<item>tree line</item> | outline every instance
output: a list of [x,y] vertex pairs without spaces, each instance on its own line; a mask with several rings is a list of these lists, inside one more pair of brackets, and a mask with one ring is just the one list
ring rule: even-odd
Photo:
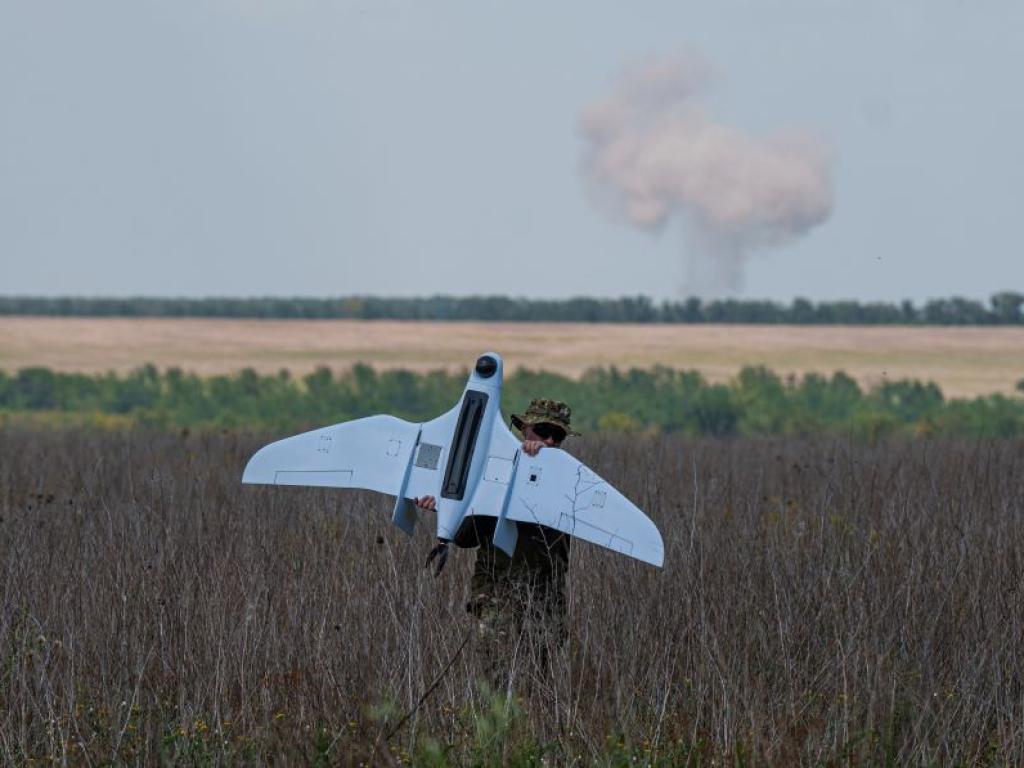
[[[890,381],[866,390],[844,372],[782,377],[763,367],[746,367],[728,384],[709,383],[699,372],[657,367],[649,369],[594,368],[577,380],[554,373],[519,369],[506,377],[503,404],[514,412],[524,408],[532,397],[543,396],[565,400],[573,406],[574,426],[582,431],[659,432],[714,436],[831,434],[870,439],[892,436],[1024,437],[1024,398],[997,394],[967,399],[946,400],[937,384],[910,380]],[[429,420],[449,409],[460,395],[468,373],[383,371],[361,364],[339,373],[323,367],[296,379],[287,370],[265,375],[248,368],[233,375],[201,377],[174,367],[161,371],[149,364],[125,375],[64,373],[37,366],[10,374],[0,371],[0,413],[47,415],[58,423],[70,417],[95,417],[97,423],[138,424],[163,428],[215,428],[267,430],[283,434],[378,413],[389,413],[413,421]],[[1024,378],[1016,388],[1024,394]]]
[[899,303],[844,301],[814,302],[801,297],[787,303],[764,300],[703,300],[697,297],[658,303],[647,297],[536,299],[496,296],[369,297],[361,296],[330,298],[232,298],[228,297],[184,298],[129,297],[119,298],[0,296],[0,315],[120,317],[194,317],[219,318],[407,320],[460,321],[664,323],[836,324],[919,325],[1024,325],[1024,293],[1005,291],[994,294],[987,302],[959,297],[928,300],[918,305],[908,300]]

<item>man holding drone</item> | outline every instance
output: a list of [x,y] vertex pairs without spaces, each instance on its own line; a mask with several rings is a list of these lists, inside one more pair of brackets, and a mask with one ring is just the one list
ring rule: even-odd
[[265,445],[248,461],[241,480],[246,483],[368,489],[395,497],[392,523],[411,536],[417,523],[416,508],[432,510],[439,544],[430,554],[439,572],[451,545],[478,548],[467,609],[477,620],[479,634],[489,647],[485,655],[496,682],[504,676],[499,665],[512,652],[519,659],[520,637],[536,648],[542,665],[546,661],[547,637],[559,643],[565,639],[565,589],[570,536],[659,567],[664,563],[664,544],[656,525],[617,489],[568,453],[556,450],[571,433],[569,406],[554,400],[533,400],[524,414],[511,416],[522,437],[516,437],[502,421],[500,406],[504,363],[496,352],[479,356],[458,402],[448,411],[431,420],[415,424],[384,413],[309,431]]
[[[566,639],[566,580],[571,536],[548,526],[518,522],[518,542],[514,555],[510,556],[493,544],[495,517],[472,516],[467,518],[453,541],[459,547],[478,547],[470,584],[470,595],[466,609],[477,621],[476,632],[484,660],[493,682],[497,683],[503,676],[502,661],[508,658],[508,648],[525,630],[542,641],[533,648],[541,665],[547,661],[545,635],[560,644]],[[560,448],[567,436],[579,434],[570,428],[571,410],[564,402],[547,399],[534,399],[522,415],[512,414],[511,423],[523,436],[522,451],[529,456],[535,456],[544,448]],[[413,500],[420,509],[434,510],[436,498],[428,495]]]

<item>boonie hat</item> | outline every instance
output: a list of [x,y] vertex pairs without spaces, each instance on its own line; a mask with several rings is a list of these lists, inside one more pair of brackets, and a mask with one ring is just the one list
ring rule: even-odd
[[524,414],[511,414],[510,419],[513,426],[521,431],[524,427],[545,423],[556,426],[564,430],[567,435],[580,436],[578,432],[572,430],[570,426],[571,410],[565,402],[549,399],[539,398],[531,401]]

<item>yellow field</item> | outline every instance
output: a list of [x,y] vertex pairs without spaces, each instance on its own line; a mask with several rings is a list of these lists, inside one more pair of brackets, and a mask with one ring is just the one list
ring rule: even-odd
[[647,367],[657,364],[702,371],[711,381],[726,381],[744,365],[762,364],[782,374],[844,370],[867,386],[885,379],[915,378],[936,381],[950,397],[1014,391],[1014,383],[1024,377],[1024,328],[713,325],[672,325],[465,323],[327,320],[323,321],[0,317],[0,367],[8,372],[35,365],[66,371],[125,371],[149,361],[161,368],[175,366],[205,374],[233,372],[248,366],[267,373],[284,367],[299,375],[321,365],[340,370],[360,360],[381,367],[458,370],[469,366],[482,350],[501,352],[509,370],[521,365],[578,375],[592,366]]

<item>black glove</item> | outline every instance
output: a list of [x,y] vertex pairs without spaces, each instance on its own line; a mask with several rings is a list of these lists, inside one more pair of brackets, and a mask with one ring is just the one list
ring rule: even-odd
[[436,557],[437,561],[434,573],[435,577],[439,575],[444,567],[447,561],[449,550],[449,541],[442,541],[432,549],[428,555],[425,565],[425,567],[429,567]]

